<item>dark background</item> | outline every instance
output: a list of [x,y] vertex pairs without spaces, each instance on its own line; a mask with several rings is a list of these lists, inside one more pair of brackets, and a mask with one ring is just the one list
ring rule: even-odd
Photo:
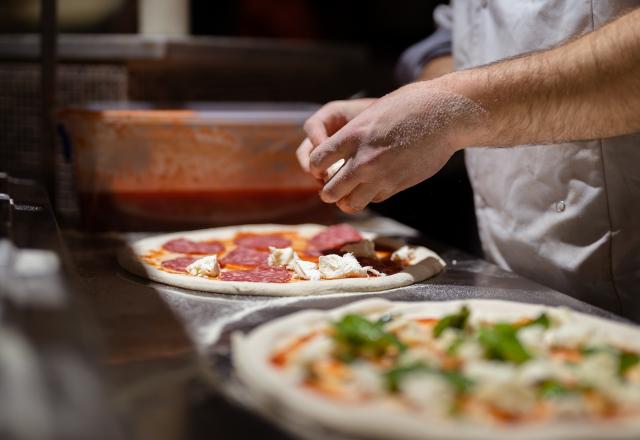
[[[186,100],[283,100],[323,102],[334,99],[345,99],[353,95],[379,97],[398,87],[393,72],[398,57],[407,47],[434,32],[432,12],[438,1],[402,0],[341,1],[337,0],[191,0],[191,33],[196,36],[210,36],[263,38],[270,41],[323,43],[356,48],[366,57],[353,62],[357,69],[333,74],[331,81],[339,84],[322,84],[322,73],[315,77],[311,71],[293,71],[285,67],[267,73],[254,66],[250,69],[226,64],[204,68],[197,64],[193,66],[169,63],[88,61],[83,64],[73,61],[58,67],[59,105],[75,105],[91,100],[165,100],[167,94],[162,92],[172,87]],[[458,154],[433,178],[373,207],[377,211],[416,228],[432,238],[475,254],[480,254],[471,191],[464,166],[463,154]],[[37,126],[38,122],[38,63],[29,64],[9,58],[0,65],[0,103],[6,102],[7,109],[0,108],[0,158],[1,168],[19,175],[28,171],[38,148]],[[137,30],[137,1],[125,0],[118,9],[100,21],[89,25],[61,26],[60,32],[67,34],[135,34]],[[0,35],[37,31],[36,21],[30,23],[14,21],[11,9],[24,0],[6,0],[0,3]]]
[[401,0],[342,1],[338,0],[282,0],[271,2],[263,0],[220,0],[216,1],[192,0],[192,32],[197,35],[223,35],[296,39],[359,44],[367,48],[371,57],[371,69],[362,80],[363,87],[369,96],[379,96],[397,87],[393,77],[393,68],[399,55],[407,47],[431,34],[434,29],[432,14],[434,7],[444,1]]

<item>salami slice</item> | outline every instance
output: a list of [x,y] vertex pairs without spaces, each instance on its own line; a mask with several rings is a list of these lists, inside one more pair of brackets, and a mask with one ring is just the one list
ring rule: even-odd
[[189,240],[185,238],[177,238],[179,239],[174,239],[167,242],[163,245],[163,249],[176,253],[191,254],[206,255],[217,254],[225,250],[224,245],[218,241],[209,241],[197,242]]
[[180,257],[164,261],[160,264],[162,268],[170,270],[177,272],[186,272],[186,267],[188,266],[196,260],[196,258],[190,257]]
[[237,270],[222,272],[218,279],[225,281],[240,281],[257,282],[280,283],[286,283],[291,279],[291,275],[285,268],[279,267],[262,267],[250,270]]
[[346,244],[359,241],[363,239],[357,229],[347,224],[339,224],[337,225],[333,225],[311,238],[309,242],[309,249],[321,252],[329,250],[338,249]]
[[310,246],[307,246],[303,251],[303,255],[309,258],[313,259],[317,259],[317,257],[322,256],[323,254],[324,253],[315,248]]
[[225,265],[232,264],[230,265],[248,266],[250,267],[267,266],[268,262],[269,253],[248,248],[242,247],[238,247],[229,253],[220,260],[221,264]]
[[234,243],[239,246],[249,248],[261,250],[267,250],[270,246],[278,248],[283,248],[291,246],[291,240],[288,239],[280,235],[241,235],[234,240]]

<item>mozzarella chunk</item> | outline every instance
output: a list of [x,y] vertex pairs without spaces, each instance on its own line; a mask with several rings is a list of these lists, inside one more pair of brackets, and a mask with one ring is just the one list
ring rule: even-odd
[[413,264],[417,257],[417,252],[415,247],[404,245],[392,253],[391,258],[392,261],[407,265]]
[[[387,331],[393,331],[397,333],[403,340],[410,341],[420,342],[425,341],[432,339],[432,335],[433,333],[432,329],[428,329],[420,325],[414,321],[407,322],[401,322],[399,326],[387,325]],[[394,324],[393,320],[391,324]]]
[[368,273],[381,274],[369,266],[362,267],[353,254],[347,253],[342,256],[334,254],[319,257],[319,262],[318,266],[322,279],[335,279],[351,277],[368,277]]
[[446,352],[449,347],[457,340],[460,335],[460,331],[456,329],[449,328],[445,329],[439,337],[433,340],[433,346],[441,351]]
[[519,376],[517,367],[506,363],[487,361],[478,361],[465,366],[464,371],[467,376],[476,382],[476,396],[479,400],[511,413],[520,414],[526,414],[530,412],[534,406],[536,401],[536,394],[534,389],[526,384]]
[[527,350],[531,353],[539,355],[543,354],[547,349],[545,342],[545,334],[546,330],[543,326],[537,325],[522,328],[518,333],[518,338]]
[[586,356],[575,368],[575,376],[581,382],[603,391],[610,389],[617,380],[616,374],[618,366],[618,360],[616,355],[606,352],[602,352]]
[[369,266],[362,267],[352,253],[347,253],[342,256],[334,254],[319,257],[319,264],[300,259],[291,247],[283,248],[269,247],[270,253],[268,260],[268,265],[273,266],[285,267],[289,270],[293,271],[295,278],[309,280],[334,279],[352,277],[367,277],[371,274],[377,276],[384,276],[385,274],[378,271]]
[[615,397],[618,402],[629,405],[637,407],[640,405],[640,386],[636,384],[627,384],[623,385],[619,382],[615,390]]
[[340,159],[329,167],[327,169],[325,172],[325,176],[324,181],[325,183],[329,181],[342,167],[345,163],[345,159]]
[[428,348],[424,347],[417,347],[410,350],[408,350],[403,353],[400,358],[402,363],[407,364],[418,362],[423,362],[430,366],[437,367],[441,367],[443,357],[434,351]]
[[320,280],[320,273],[315,263],[300,259],[296,252],[291,247],[281,248],[269,247],[270,253],[268,260],[268,264],[271,266],[285,267],[294,272],[294,277],[299,279],[312,280]]
[[554,412],[556,412],[559,418],[573,418],[582,417],[588,414],[588,407],[585,399],[577,395],[570,395],[566,396],[559,396],[555,397],[548,402],[552,407]]
[[594,329],[579,322],[571,322],[549,330],[544,335],[544,341],[547,346],[562,346],[566,347],[579,346],[588,342],[593,344],[595,340]]
[[270,246],[269,248],[270,254],[268,258],[268,266],[280,266],[287,267],[297,256],[293,249],[291,247],[283,248],[276,248]]
[[296,278],[315,281],[321,279],[321,274],[316,264],[312,262],[300,259],[296,257],[293,261],[286,267],[294,271],[294,275]]
[[381,276],[386,276],[386,274],[375,269],[371,266],[364,266],[363,269],[365,269],[367,273],[368,274],[372,274],[372,275],[380,277]]
[[357,257],[376,258],[378,257],[375,251],[375,246],[372,240],[365,239],[358,242],[345,245],[340,249],[341,252],[350,253]]
[[640,387],[631,383],[626,383],[619,380],[617,376],[618,366],[618,359],[616,355],[608,352],[603,352],[590,355],[585,357],[584,361],[579,364],[575,367],[575,376],[580,383],[585,384],[595,389],[615,402],[636,405],[640,404]]
[[351,378],[351,385],[358,394],[363,394],[371,396],[380,395],[384,393],[385,389],[383,378],[378,370],[370,364],[363,362],[354,362],[350,368]]
[[457,356],[466,362],[473,362],[482,359],[484,356],[484,350],[476,341],[470,340],[466,340],[460,345],[456,351]]
[[446,415],[450,410],[453,404],[455,397],[454,389],[439,376],[432,374],[415,374],[408,377],[400,383],[400,391],[407,399],[426,413],[441,416]]
[[220,268],[217,257],[216,255],[211,255],[198,259],[186,267],[186,271],[191,275],[207,277],[217,277],[220,273]]
[[463,369],[466,376],[479,383],[488,382],[504,383],[516,380],[517,376],[517,370],[515,366],[511,364],[502,362],[478,360],[480,361],[467,363]]
[[566,366],[563,362],[559,362],[547,359],[534,359],[522,365],[519,370],[519,377],[522,382],[528,385],[534,385],[549,379],[559,381],[563,383],[570,382],[573,380],[573,373],[570,368]]

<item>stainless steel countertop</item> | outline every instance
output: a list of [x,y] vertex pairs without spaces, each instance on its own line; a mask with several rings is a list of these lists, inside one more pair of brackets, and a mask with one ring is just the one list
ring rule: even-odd
[[[8,374],[0,375],[0,383],[12,385],[0,394],[5,410],[15,409],[15,417],[0,420],[0,431],[8,433],[8,438],[24,438],[19,432],[40,432],[43,438],[88,438],[122,438],[164,440],[221,437],[287,438],[285,431],[247,409],[252,403],[233,376],[229,359],[229,336],[232,331],[248,329],[273,317],[304,308],[326,308],[374,295],[408,301],[462,298],[497,298],[570,307],[580,311],[616,319],[615,316],[452,249],[437,245],[416,235],[416,231],[392,221],[369,215],[354,219],[361,228],[427,244],[442,255],[449,265],[439,276],[416,285],[375,294],[349,294],[294,298],[202,294],[143,280],[119,269],[115,256],[119,247],[145,234],[89,235],[70,230],[59,232],[44,191],[33,182],[0,177],[0,328],[4,339],[0,347],[0,362],[24,362]],[[291,423],[284,428],[307,437],[322,437],[323,433],[315,428],[298,430]]]

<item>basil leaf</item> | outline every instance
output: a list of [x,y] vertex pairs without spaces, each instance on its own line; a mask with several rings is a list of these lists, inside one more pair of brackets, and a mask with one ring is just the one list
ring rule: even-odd
[[634,353],[621,351],[619,355],[618,375],[624,376],[627,371],[631,368],[640,363],[640,356]]
[[579,351],[584,356],[589,356],[604,351],[604,349],[600,347],[581,347]]
[[485,350],[485,356],[490,359],[511,362],[516,364],[520,364],[525,362],[531,358],[531,356],[517,338],[517,328],[510,324],[499,323],[492,326],[479,329],[478,334],[478,340]]
[[467,306],[463,306],[460,311],[454,314],[446,316],[440,319],[436,325],[433,330],[433,336],[436,338],[440,337],[444,331],[449,328],[464,330],[469,316],[470,312]]
[[354,314],[344,315],[342,319],[334,323],[334,329],[335,331],[333,336],[336,347],[335,353],[338,358],[345,362],[350,362],[361,356],[366,357],[380,357],[388,353],[391,348],[395,349],[398,353],[403,351],[407,348],[396,336],[384,330],[384,322],[380,321],[376,322],[371,321],[364,317]]
[[441,371],[441,375],[448,381],[450,385],[454,387],[454,388],[458,394],[464,394],[469,391],[473,384],[472,380],[464,376],[460,373],[455,371]]
[[398,366],[386,371],[383,375],[387,389],[393,392],[397,392],[399,389],[400,382],[408,375],[418,372],[432,372],[433,370],[423,362],[417,361],[416,362],[402,366]]
[[534,320],[522,326],[521,328],[528,327],[536,325],[541,325],[546,329],[550,328],[551,322],[546,313],[543,313],[540,315]]
[[460,373],[455,371],[439,370],[431,367],[421,361],[417,361],[406,365],[397,366],[383,373],[384,379],[387,387],[390,391],[395,392],[399,391],[400,382],[410,375],[418,373],[423,373],[439,375],[444,379],[455,389],[456,393],[461,394],[465,393],[470,389],[473,384],[471,380],[464,376]]
[[610,346],[604,345],[602,346],[597,346],[585,347],[587,346],[580,347],[579,351],[582,356],[589,356],[602,353],[607,353],[613,356],[619,356],[621,352],[617,349]]
[[453,356],[457,354],[457,352],[460,347],[465,342],[465,338],[461,337],[458,337],[447,347],[446,352],[449,356]]
[[538,391],[542,398],[552,398],[564,396],[574,391],[557,381],[553,380],[547,380],[540,384]]

